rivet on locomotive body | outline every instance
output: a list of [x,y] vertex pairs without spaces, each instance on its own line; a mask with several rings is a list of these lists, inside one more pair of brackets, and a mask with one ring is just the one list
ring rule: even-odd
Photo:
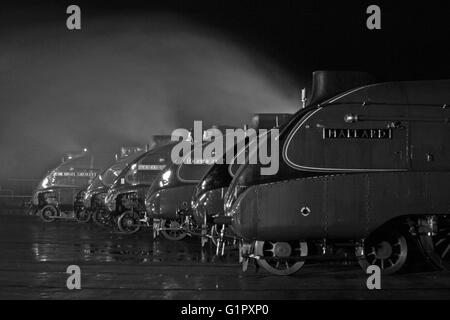
[[300,211],[301,215],[305,217],[309,215],[311,213],[311,209],[309,207],[305,206],[301,208]]

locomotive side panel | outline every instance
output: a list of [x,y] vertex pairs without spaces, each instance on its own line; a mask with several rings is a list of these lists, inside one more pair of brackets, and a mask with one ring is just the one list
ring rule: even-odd
[[[370,171],[381,171],[406,170],[408,166],[408,122],[396,127],[388,127],[389,119],[398,118],[405,114],[407,106],[373,105],[352,104],[350,105],[334,105],[312,111],[309,115],[305,116],[293,130],[285,143],[283,156],[288,165],[298,170],[313,171],[341,172]],[[343,121],[347,115],[357,115],[363,113],[366,118],[378,118],[381,114],[387,121]]]
[[304,236],[308,236],[314,234],[323,237],[325,230],[325,215],[323,197],[327,186],[324,179],[320,179],[310,178],[310,179],[282,182],[280,183],[257,186],[257,201],[258,205],[257,234],[258,239],[271,240],[279,240],[280,234],[272,231],[279,229],[283,230],[282,237],[289,239],[300,239]]
[[427,192],[428,194],[432,212],[438,214],[450,214],[450,172],[434,172],[425,175],[424,179],[427,187]]
[[[257,239],[268,240],[278,240],[281,235],[283,239],[293,240],[307,238],[321,239],[326,238],[337,238],[352,235],[359,235],[363,233],[366,227],[367,214],[366,209],[367,189],[364,184],[365,175],[354,175],[350,176],[322,176],[257,186],[258,205],[257,234]],[[283,230],[282,235],[276,230]]]
[[372,232],[386,223],[400,216],[431,214],[432,210],[431,202],[429,197],[426,183],[425,174],[420,172],[405,172],[403,173],[383,173],[371,174],[369,180],[369,226],[364,236],[368,236]]
[[450,214],[450,172],[434,172],[430,173],[416,172],[406,172],[404,173],[386,173],[374,174],[370,176],[370,191],[369,226],[368,235],[385,223],[399,216],[419,215]]
[[187,185],[185,186],[165,189],[158,191],[159,195],[159,208],[158,212],[153,212],[154,218],[171,219],[175,219],[176,217],[177,210],[182,208],[185,201],[189,205],[192,196],[194,185]]
[[[410,138],[411,162],[412,170],[417,171],[446,171],[450,170],[450,124],[447,119],[450,119],[450,112],[449,108],[435,107],[411,107],[409,117],[415,120],[410,122]],[[423,119],[421,122],[415,119]]]
[[369,204],[368,199],[369,193],[368,174],[352,174],[350,175],[344,175],[332,176],[326,180],[327,184],[327,192],[323,200],[323,204],[326,210],[325,220],[326,222],[326,232],[327,238],[336,239],[351,237],[357,238],[367,230],[368,222],[368,210]]
[[244,237],[262,240],[286,240],[317,239],[343,239],[347,238],[360,239],[364,238],[387,222],[401,216],[435,214],[450,214],[450,173],[444,172],[427,173],[417,172],[386,173],[350,174],[309,178],[255,186],[240,202],[239,209],[244,211],[239,222]]

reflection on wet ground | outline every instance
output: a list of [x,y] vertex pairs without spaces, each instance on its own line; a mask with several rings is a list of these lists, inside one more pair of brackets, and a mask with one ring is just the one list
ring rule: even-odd
[[[366,275],[355,265],[318,264],[305,266],[298,274],[288,277],[276,277],[251,267],[247,273],[242,272],[238,263],[237,251],[232,251],[222,258],[214,257],[214,247],[208,247],[202,250],[198,238],[191,238],[175,242],[162,239],[153,240],[150,228],[132,236],[108,231],[91,224],[79,224],[73,221],[61,221],[46,225],[36,217],[9,215],[0,215],[0,299],[37,299],[41,298],[72,299],[97,299],[110,298],[135,299],[336,299],[410,298],[414,299],[429,298],[450,298],[450,273],[426,272],[404,274],[382,278],[382,290],[369,291],[366,287]],[[67,290],[66,285],[66,267],[73,264],[81,266],[82,290]]]

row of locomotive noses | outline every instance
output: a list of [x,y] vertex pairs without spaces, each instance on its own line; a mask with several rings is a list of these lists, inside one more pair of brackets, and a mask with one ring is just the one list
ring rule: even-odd
[[171,186],[175,184],[177,181],[175,170],[172,165],[167,165],[165,169],[164,168],[153,182],[149,189],[147,190],[145,198],[145,205],[147,213],[152,215],[156,215],[160,214],[160,198],[162,190]]

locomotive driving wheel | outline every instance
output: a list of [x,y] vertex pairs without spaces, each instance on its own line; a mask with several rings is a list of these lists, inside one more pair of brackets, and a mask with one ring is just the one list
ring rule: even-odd
[[[161,224],[163,229],[161,231],[162,234],[166,239],[176,241],[184,239],[187,235],[187,233],[183,230],[181,226],[182,226],[180,222],[176,220],[172,220],[166,219],[164,221],[163,219]],[[170,230],[165,230],[165,229],[169,229]]]
[[90,221],[92,216],[92,215],[91,211],[83,209],[84,210],[80,210],[76,211],[75,215],[78,222],[81,223],[86,223]]
[[53,222],[55,221],[55,217],[61,216],[58,208],[53,205],[47,205],[43,207],[40,212],[40,217],[43,221],[48,223]]
[[261,258],[257,260],[258,265],[262,267],[269,272],[276,275],[290,275],[296,272],[304,265],[305,261],[298,261],[298,258],[307,256],[308,252],[308,247],[306,242],[295,241],[289,242],[256,241],[254,251],[255,254]]
[[120,216],[117,222],[119,230],[122,232],[129,234],[133,234],[139,231],[141,227],[141,225],[140,218],[138,213],[130,210],[131,211],[126,211],[120,215]]
[[111,213],[109,212],[105,209],[98,209],[94,211],[92,215],[92,220],[93,220],[95,224],[102,227],[107,226],[112,224],[112,220]]
[[376,265],[380,268],[382,275],[387,275],[392,274],[398,271],[405,265],[408,254],[408,246],[406,238],[397,230],[389,229],[381,232],[377,232],[365,240],[364,247],[358,247],[356,250],[356,256],[358,257],[358,261],[361,267],[365,271],[369,265]]
[[419,240],[424,251],[427,257],[432,264],[437,268],[443,270],[450,270],[450,217],[439,217],[437,225],[437,231],[433,235],[431,232],[421,233],[419,236]]

